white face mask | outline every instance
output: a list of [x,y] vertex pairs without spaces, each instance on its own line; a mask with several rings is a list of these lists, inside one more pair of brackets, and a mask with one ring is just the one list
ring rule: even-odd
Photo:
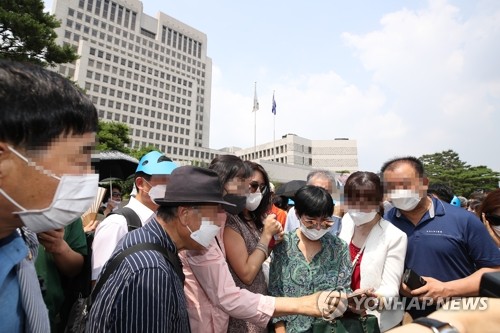
[[165,193],[167,188],[167,185],[165,184],[161,185],[158,185],[152,186],[148,193],[152,201],[154,202],[155,199],[162,199],[165,197]]
[[490,226],[497,236],[500,237],[500,226],[496,226],[490,225]]
[[323,237],[324,235],[330,231],[331,227],[324,229],[322,228],[318,230],[314,228],[313,229],[309,229],[305,227],[301,222],[300,224],[300,229],[303,235],[310,240],[314,241],[319,239]]
[[353,221],[356,226],[360,226],[370,222],[374,219],[377,214],[377,210],[373,210],[369,212],[362,212],[356,209],[349,209],[348,212]]
[[29,165],[34,167],[45,175],[60,180],[54,195],[52,202],[47,208],[41,209],[26,209],[12,198],[1,188],[0,193],[2,195],[21,211],[12,213],[19,216],[24,225],[32,231],[38,233],[62,228],[70,224],[84,213],[91,205],[98,191],[98,174],[66,175],[59,177],[36,165],[11,147],[8,148]]
[[397,189],[399,190],[394,190],[390,192],[389,197],[392,204],[397,208],[406,211],[411,211],[417,206],[421,199],[419,193],[413,190]]
[[246,198],[246,202],[245,207],[250,211],[254,211],[257,209],[261,202],[262,198],[262,193],[260,192],[254,192],[256,193],[251,193],[247,194]]
[[206,218],[202,218],[201,225],[199,229],[193,232],[188,226],[186,226],[191,233],[190,237],[199,244],[206,248],[208,248],[210,244],[219,232],[220,231],[220,227],[214,224],[214,222]]
[[[110,202],[112,203],[114,207],[113,206],[112,212],[114,212],[118,210],[120,208],[121,200],[115,200],[109,199],[109,203]],[[107,208],[107,203],[106,206]]]

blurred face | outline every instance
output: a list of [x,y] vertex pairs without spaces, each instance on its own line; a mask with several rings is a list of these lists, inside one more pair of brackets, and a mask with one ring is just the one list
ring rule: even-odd
[[383,175],[384,182],[384,186],[389,199],[392,191],[397,190],[411,190],[419,193],[422,198],[427,190],[427,180],[419,177],[415,169],[408,163],[398,163],[390,170],[386,170]]
[[[227,215],[221,205],[217,204],[201,205],[187,208],[185,211],[185,216],[188,235],[185,236],[189,238],[188,243],[188,249],[202,250],[209,246],[204,246],[199,242],[208,244],[212,241],[218,230],[212,226],[222,227]],[[202,227],[203,224],[210,225],[209,227]],[[202,228],[208,228],[205,230]]]
[[362,212],[370,212],[374,210],[378,210],[380,203],[375,201],[369,194],[373,192],[373,188],[368,185],[358,189],[358,190],[354,192],[352,196],[346,199],[345,205],[348,210],[354,210]]
[[164,186],[168,184],[170,177],[169,175],[152,175],[149,181],[144,178],[140,177],[136,178],[136,184],[139,190],[140,195],[136,197],[138,200],[152,210],[157,211],[158,205],[153,201],[149,195],[149,193],[153,187],[160,185],[160,186]]
[[[74,175],[94,173],[91,167],[91,155],[95,142],[95,133],[87,133],[82,135],[61,135],[47,147],[41,150],[28,151],[17,147],[13,147],[16,151],[28,159],[31,165],[12,152],[7,143],[0,142],[0,187],[18,203],[26,209],[43,209],[48,207],[52,201],[60,181],[45,174],[50,173],[60,177],[66,174]],[[12,216],[11,213],[20,210],[0,195],[0,217],[5,220],[16,220],[19,227],[21,223],[17,216]]]
[[327,178],[319,176],[317,176],[312,178],[311,178],[308,184],[311,185],[321,187],[325,189],[329,194],[332,194],[333,192],[333,186],[331,182]]
[[225,193],[226,194],[242,195],[243,196],[249,193],[249,185],[251,178],[246,179],[241,177],[235,177],[226,182],[226,183],[224,187]]

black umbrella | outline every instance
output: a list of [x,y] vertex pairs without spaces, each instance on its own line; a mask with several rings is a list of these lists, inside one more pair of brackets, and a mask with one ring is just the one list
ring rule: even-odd
[[289,198],[293,198],[295,196],[295,192],[302,187],[306,185],[306,181],[302,180],[293,180],[283,184],[276,190],[275,194],[279,196],[284,196]]
[[117,151],[104,151],[92,155],[92,165],[99,175],[99,181],[112,180],[118,179],[123,180],[127,179],[130,175],[134,174],[139,162],[136,158]]

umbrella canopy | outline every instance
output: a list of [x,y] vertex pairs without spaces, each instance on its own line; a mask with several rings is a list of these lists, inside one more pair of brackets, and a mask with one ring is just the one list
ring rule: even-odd
[[306,181],[302,180],[293,180],[283,184],[276,190],[275,194],[280,196],[284,196],[289,198],[293,198],[295,196],[295,192],[302,187],[306,185]]
[[119,179],[124,180],[134,173],[137,167],[139,161],[133,157],[117,151],[104,151],[92,155],[92,165],[99,175],[99,181]]

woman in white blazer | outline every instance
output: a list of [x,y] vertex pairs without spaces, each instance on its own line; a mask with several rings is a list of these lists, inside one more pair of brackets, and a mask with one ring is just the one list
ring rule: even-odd
[[[353,266],[352,281],[351,286],[353,290],[360,289],[373,289],[375,294],[386,304],[394,303],[399,294],[399,290],[404,267],[404,260],[406,252],[407,242],[406,234],[382,218],[383,214],[383,190],[380,179],[376,174],[369,172],[362,172],[358,171],[350,175],[346,182],[344,189],[344,194],[347,211],[342,220],[342,228],[339,237],[348,243]],[[367,313],[375,315],[378,319],[380,328],[383,333],[401,322],[404,314],[403,309],[397,305],[392,308],[377,310],[367,310]]]

